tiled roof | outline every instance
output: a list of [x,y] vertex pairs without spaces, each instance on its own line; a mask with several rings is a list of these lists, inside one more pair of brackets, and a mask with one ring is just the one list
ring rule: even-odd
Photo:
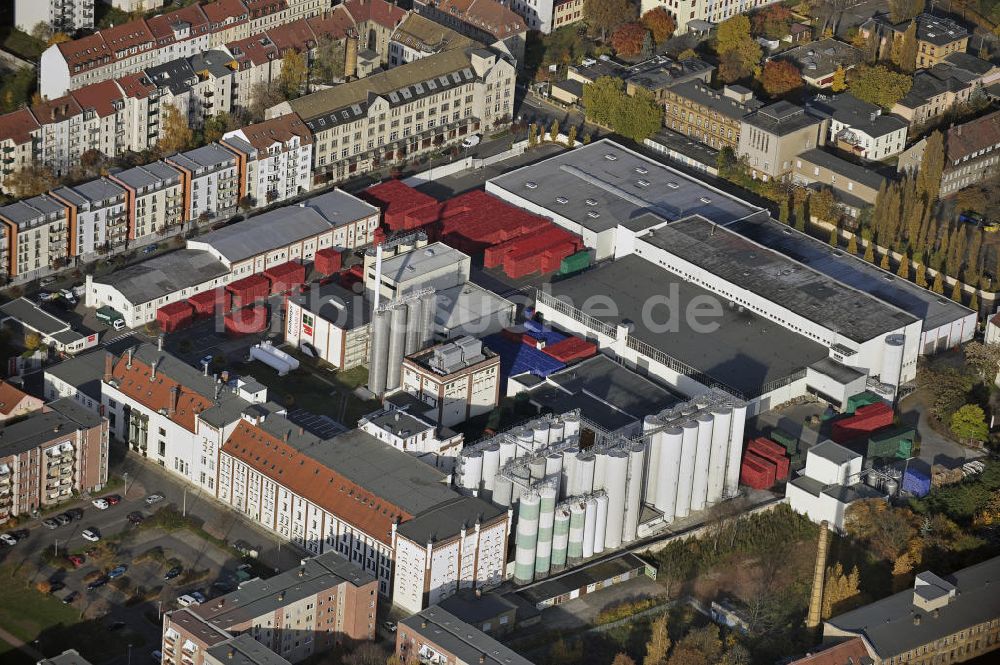
[[82,110],[91,109],[102,118],[112,115],[116,112],[115,102],[123,99],[122,91],[114,80],[107,80],[72,91],[70,95],[76,100]]
[[152,84],[144,72],[139,72],[116,79],[126,97],[141,99],[145,98],[151,93],[157,90],[156,86]]
[[6,381],[0,381],[0,412],[4,415],[9,415],[24,399],[30,396]]
[[244,0],[249,11],[251,18],[255,18],[263,16],[277,13],[287,8],[287,3],[283,0]]
[[[297,450],[280,439],[247,421],[239,422],[223,447],[223,451],[246,464],[260,473],[319,506],[358,529],[388,545],[391,541],[392,523],[398,518],[403,522],[413,516],[357,485],[332,469],[318,462],[308,455]],[[331,442],[321,442],[316,445],[338,445]]]
[[438,5],[438,9],[482,30],[499,40],[527,31],[527,27],[522,17],[506,6],[495,0],[442,0]]
[[371,21],[388,28],[393,28],[406,16],[406,11],[395,4],[382,0],[348,0],[341,5],[350,13],[356,23]]
[[31,110],[39,124],[45,125],[57,122],[61,122],[81,112],[80,106],[70,94],[62,97],[51,100],[44,100],[40,103],[32,107]]
[[182,8],[147,19],[147,23],[152,33],[161,44],[168,44],[174,40],[174,26],[180,23],[186,24],[190,29],[190,35],[197,36],[208,31],[209,20],[202,9],[201,5],[193,4]]
[[143,49],[152,47],[155,39],[144,19],[137,19],[100,31],[104,41],[114,54],[122,53],[133,48]]
[[203,10],[208,19],[212,24],[221,27],[227,27],[248,19],[248,11],[245,5],[239,0],[217,0],[216,2],[210,3],[203,6]]
[[75,67],[87,69],[101,65],[112,60],[114,56],[112,51],[105,42],[102,32],[98,31],[92,35],[71,41],[58,44],[58,48],[72,73]]
[[955,126],[948,130],[946,138],[946,154],[948,162],[957,161],[984,148],[1000,144],[1000,110],[964,124]]
[[339,5],[331,11],[319,16],[309,17],[306,21],[317,37],[323,36],[327,36],[339,39],[345,37],[349,29],[354,28],[354,22],[352,16],[341,6]]
[[280,54],[272,41],[265,35],[257,35],[247,39],[235,41],[226,45],[228,49],[242,66],[248,61],[253,65],[257,66],[265,64],[269,61],[280,58]]
[[39,124],[29,109],[20,109],[0,116],[0,140],[9,140],[17,144],[26,143],[31,139],[31,132],[39,128]]
[[799,659],[793,661],[788,665],[870,665],[874,662],[865,646],[862,638],[857,637],[826,648],[821,651],[807,655]]
[[275,45],[279,52],[283,53],[289,49],[301,51],[312,48],[316,45],[316,36],[306,20],[298,20],[293,22],[271,28],[267,31],[267,35]]
[[129,368],[129,359],[127,354],[119,358],[113,368],[112,377],[117,383],[117,389],[131,399],[153,411],[169,412],[172,388],[178,388],[177,405],[172,420],[188,431],[195,432],[195,416],[214,405],[210,400],[167,376],[161,370],[153,380],[151,367],[137,357],[133,357]]
[[299,137],[301,145],[310,145],[312,141],[312,134],[297,114],[291,113],[258,123],[246,126],[238,130],[253,147],[260,151],[268,150],[274,143],[285,143],[295,136]]

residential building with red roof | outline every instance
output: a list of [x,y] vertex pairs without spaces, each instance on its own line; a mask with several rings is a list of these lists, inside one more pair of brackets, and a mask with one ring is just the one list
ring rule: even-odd
[[384,0],[348,0],[341,5],[352,17],[358,36],[358,54],[376,60],[383,65],[388,62],[389,43],[392,33],[408,13],[395,3]]
[[1000,110],[990,114],[950,128],[945,136],[945,163],[941,183],[941,196],[948,196],[961,189],[983,181],[1000,172]]
[[486,45],[501,41],[518,63],[523,62],[524,48],[528,27],[524,19],[507,5],[495,0],[415,0],[415,8],[418,13]]
[[241,173],[245,183],[245,192],[258,206],[288,199],[310,189],[312,154],[312,134],[300,117],[293,113],[243,127],[225,134],[220,142],[239,156]]
[[32,412],[40,410],[44,404],[42,400],[26,393],[6,381],[0,381],[0,422],[20,417]]
[[36,156],[36,146],[40,141],[41,127],[30,110],[23,108],[0,116],[0,189],[3,189],[3,182],[12,174],[34,164]]
[[837,643],[819,646],[816,651],[808,653],[804,656],[792,661],[787,665],[874,665],[874,660],[864,641],[860,636]]

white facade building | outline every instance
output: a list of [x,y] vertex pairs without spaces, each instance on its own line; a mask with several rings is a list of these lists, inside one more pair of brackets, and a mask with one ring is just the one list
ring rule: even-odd
[[53,32],[62,32],[71,34],[79,30],[93,29],[94,25],[94,10],[95,0],[14,0],[14,21],[15,27],[25,33],[30,34],[39,23],[43,24]]
[[862,482],[862,456],[832,441],[824,441],[808,450],[804,472],[787,484],[786,494],[790,507],[797,512],[805,515],[815,523],[827,522],[832,530],[843,532],[846,509],[856,500],[886,497]]
[[241,166],[245,172],[245,194],[259,206],[291,198],[311,188],[312,134],[297,115],[290,114],[228,132],[222,136],[221,142],[240,156]]
[[456,456],[460,451],[464,440],[462,435],[444,427],[440,427],[430,420],[408,410],[396,408],[386,408],[367,415],[358,421],[358,428],[396,449],[413,455],[449,473],[453,470]]
[[61,187],[51,192],[53,197],[66,203],[69,211],[70,255],[80,260],[91,260],[125,244],[128,239],[128,218],[126,206],[126,190],[106,177],[71,187]]
[[818,117],[829,120],[829,130],[828,143],[839,147],[861,158],[871,161],[880,161],[904,151],[909,125],[906,120],[896,115],[884,113],[880,107],[858,99],[848,92],[834,96],[819,95],[806,104],[808,111]]

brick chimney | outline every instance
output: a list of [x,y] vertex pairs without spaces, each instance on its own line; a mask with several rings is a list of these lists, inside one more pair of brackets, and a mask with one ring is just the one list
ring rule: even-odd
[[105,357],[105,361],[103,379],[105,382],[109,382],[113,375],[113,369],[115,358],[114,354],[110,352],[106,352]]
[[168,408],[168,416],[173,416],[175,413],[177,408],[179,397],[179,386],[172,386],[170,390],[170,396]]

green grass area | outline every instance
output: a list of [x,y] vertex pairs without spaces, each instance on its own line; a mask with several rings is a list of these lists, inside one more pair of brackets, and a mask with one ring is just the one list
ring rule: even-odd
[[0,29],[0,42],[5,50],[7,50],[23,58],[31,60],[37,60],[46,47],[45,43],[15,28],[9,26],[5,26]]

